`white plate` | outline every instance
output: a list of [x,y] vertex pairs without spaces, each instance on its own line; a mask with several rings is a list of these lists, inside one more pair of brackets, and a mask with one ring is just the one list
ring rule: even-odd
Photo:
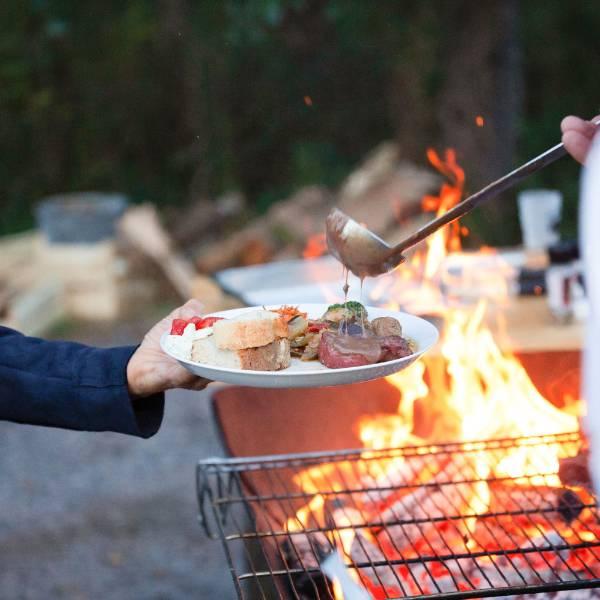
[[[403,335],[414,343],[416,351],[407,357],[371,365],[331,369],[326,367],[317,361],[303,361],[293,357],[289,368],[278,371],[254,371],[219,367],[173,357],[188,370],[198,376],[220,382],[253,387],[278,388],[320,387],[356,383],[381,378],[404,369],[435,344],[438,338],[438,331],[430,322],[410,314],[373,307],[366,307],[370,320],[379,317],[390,316],[399,320],[403,329]],[[327,304],[301,304],[297,306],[300,311],[308,313],[309,318],[320,318],[327,309]],[[212,316],[232,318],[242,313],[263,308],[258,306],[212,313]],[[161,339],[161,346],[166,353],[172,356],[165,348],[165,341],[168,334],[164,334]],[[277,308],[281,305],[266,306],[267,309]]]

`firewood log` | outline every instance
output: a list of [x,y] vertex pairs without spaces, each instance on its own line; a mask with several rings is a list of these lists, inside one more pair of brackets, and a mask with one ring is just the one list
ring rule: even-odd
[[206,312],[238,307],[242,304],[231,297],[224,294],[219,286],[209,278],[196,272],[193,262],[175,249],[173,241],[170,235],[162,225],[154,206],[148,204],[135,207],[127,211],[119,223],[119,231],[124,238],[136,248],[154,261],[162,270],[183,301],[195,297],[202,301]]

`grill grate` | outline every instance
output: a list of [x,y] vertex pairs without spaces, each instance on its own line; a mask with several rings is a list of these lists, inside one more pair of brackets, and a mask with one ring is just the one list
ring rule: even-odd
[[[222,541],[239,598],[336,598],[320,569],[320,563],[330,552],[344,548],[344,563],[374,598],[476,598],[590,589],[583,597],[600,597],[600,593],[588,588],[600,588],[600,525],[596,500],[584,490],[558,487],[556,475],[548,475],[537,459],[555,453],[560,457],[575,456],[583,445],[578,433],[372,451],[358,450],[231,459],[211,459],[200,462],[197,471],[200,519],[208,534]],[[510,459],[526,457],[518,477],[507,474],[503,466]],[[572,591],[560,596],[574,598]]]

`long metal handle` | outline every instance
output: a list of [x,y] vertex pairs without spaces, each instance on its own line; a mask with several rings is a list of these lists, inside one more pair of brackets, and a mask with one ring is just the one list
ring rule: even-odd
[[389,256],[396,255],[420,242],[442,227],[465,215],[480,204],[511,188],[524,179],[567,154],[563,144],[559,143],[545,152],[485,187],[481,190],[464,200],[442,215],[421,228],[397,245],[390,251]]

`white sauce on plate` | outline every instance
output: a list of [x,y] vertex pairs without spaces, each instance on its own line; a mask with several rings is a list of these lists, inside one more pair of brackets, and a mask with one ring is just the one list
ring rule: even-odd
[[208,327],[196,330],[194,323],[190,323],[185,328],[182,335],[168,335],[165,340],[165,347],[167,351],[175,357],[187,360],[191,360],[193,342],[197,340],[206,338],[213,334],[213,327]]

